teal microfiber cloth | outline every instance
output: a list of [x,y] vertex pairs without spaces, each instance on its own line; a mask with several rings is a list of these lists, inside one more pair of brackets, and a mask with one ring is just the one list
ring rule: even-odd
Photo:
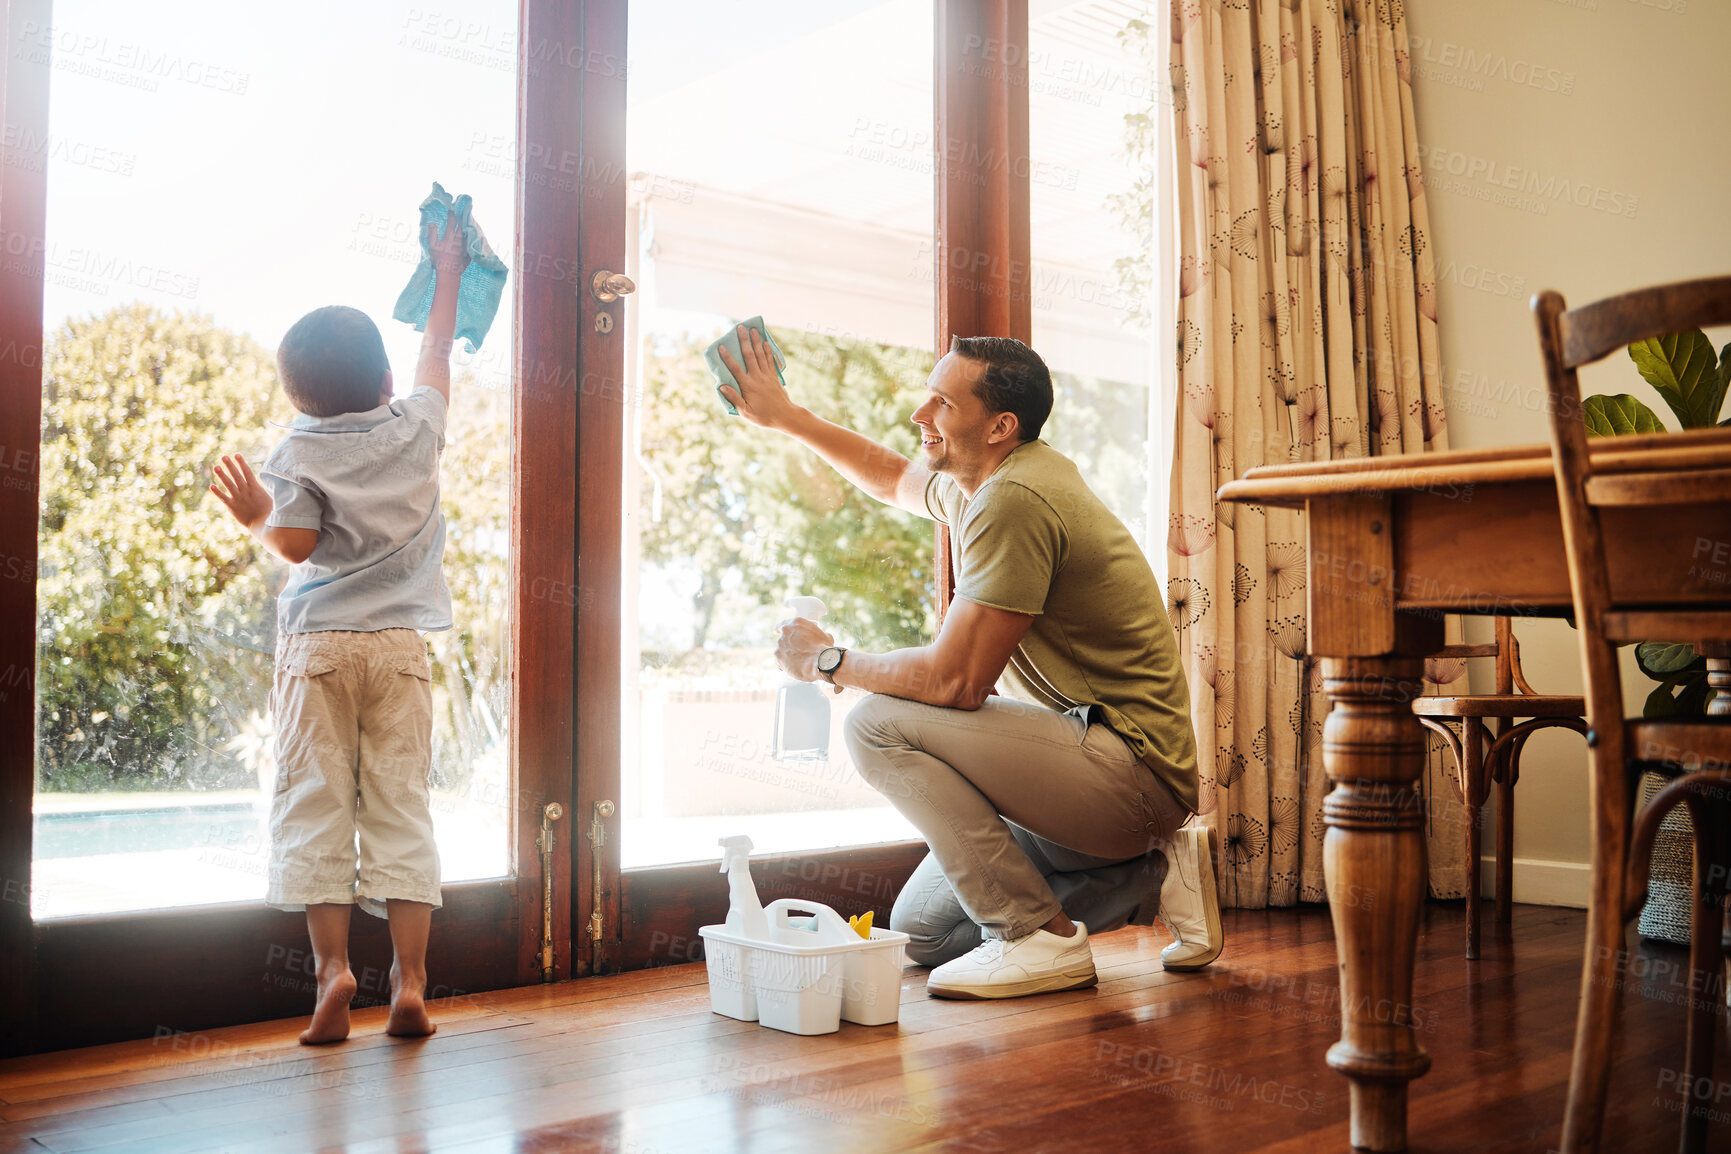
[[416,331],[424,332],[433,300],[435,277],[427,226],[437,223],[441,239],[447,232],[448,222],[454,221],[463,231],[470,259],[459,284],[455,337],[467,341],[471,353],[479,348],[497,313],[508,270],[492,249],[471,215],[471,198],[467,193],[454,198],[436,181],[429,196],[420,205],[419,227],[421,259],[394,307],[393,318],[413,325]]
[[[738,415],[737,407],[719,390],[722,384],[732,386],[743,395],[744,390],[719,355],[719,349],[726,348],[737,364],[745,365],[739,338],[739,325],[730,325],[724,335],[706,348],[704,358],[718,382],[717,392],[729,414]],[[785,389],[785,378],[781,375],[786,363],[785,358],[765,326],[761,315],[742,322],[744,328],[757,331],[771,350],[775,362],[778,379]]]

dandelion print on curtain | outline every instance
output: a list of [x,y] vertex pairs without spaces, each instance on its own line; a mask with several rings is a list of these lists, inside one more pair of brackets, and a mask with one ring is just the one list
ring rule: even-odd
[[[1257,465],[1447,448],[1438,359],[1435,282],[1413,116],[1402,0],[1172,0],[1172,76],[1179,203],[1178,404],[1169,539],[1169,609],[1187,668],[1198,738],[1203,811],[1222,842],[1222,902],[1246,908],[1324,900],[1321,730],[1327,706],[1317,665],[1306,655],[1306,530],[1301,511],[1215,503],[1217,487]],[[1465,895],[1463,809],[1439,748],[1434,748],[1421,783],[1430,799],[1430,891],[1437,896]],[[1430,671],[1458,680],[1463,663]]]

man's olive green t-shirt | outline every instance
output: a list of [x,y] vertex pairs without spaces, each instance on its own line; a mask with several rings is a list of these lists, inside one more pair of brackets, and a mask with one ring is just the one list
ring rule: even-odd
[[957,557],[956,593],[976,603],[1035,617],[1004,672],[1005,686],[1015,697],[1067,712],[1082,706],[1122,738],[1192,812],[1198,803],[1197,759],[1186,684],[1160,587],[1147,559],[1125,526],[1084,483],[1074,463],[1043,441],[1034,439],[1015,448],[970,499],[950,476],[935,473],[925,489],[926,508],[935,519],[952,527]]

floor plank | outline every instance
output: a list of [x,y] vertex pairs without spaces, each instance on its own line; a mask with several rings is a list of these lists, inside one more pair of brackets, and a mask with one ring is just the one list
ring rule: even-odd
[[[988,1004],[927,998],[922,969],[904,974],[900,1023],[805,1039],[710,1014],[702,964],[465,997],[433,1008],[441,1032],[426,1041],[385,1038],[382,1008],[357,1011],[352,1040],[336,1047],[298,1047],[300,1018],[0,1061],[0,1151],[120,1154],[307,1151],[595,1151],[610,1154],[936,1152],[1295,1151],[1346,1149],[1347,1085],[1320,1060],[1340,1028],[1334,947],[1326,910],[1228,911],[1229,950],[1202,974],[1165,974],[1155,932],[1131,929],[1096,939],[1097,989]],[[1412,1150],[1543,1151],[1556,1146],[1572,1041],[1584,916],[1578,911],[1518,906],[1512,928],[1487,920],[1482,961],[1463,960],[1460,905],[1427,905],[1411,1006],[1384,1009],[1412,1020],[1436,1065],[1414,1088],[1410,1111]],[[1606,1149],[1670,1151],[1676,1135],[1675,1071],[1681,1063],[1685,952],[1644,945],[1627,991]],[[1731,1149],[1730,1124],[1714,1127],[1710,1149]]]

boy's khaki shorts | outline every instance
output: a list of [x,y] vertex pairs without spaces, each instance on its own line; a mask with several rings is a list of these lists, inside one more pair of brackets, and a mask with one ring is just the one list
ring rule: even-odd
[[398,628],[374,632],[324,631],[280,636],[271,705],[275,720],[276,782],[271,811],[271,851],[266,902],[277,908],[296,911],[314,903],[357,904],[375,916],[386,917],[386,899],[401,899],[441,906],[440,869],[429,807],[431,756],[431,671],[425,642],[415,630]]

